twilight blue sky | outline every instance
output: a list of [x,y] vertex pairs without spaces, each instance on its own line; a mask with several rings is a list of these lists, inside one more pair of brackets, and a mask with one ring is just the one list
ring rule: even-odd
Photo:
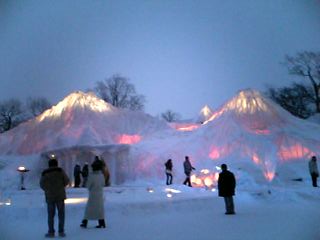
[[286,54],[292,54],[302,50],[320,50],[320,0],[314,0],[196,0],[121,0],[117,1],[83,0],[54,1],[50,0],[0,0],[0,100],[17,97],[23,100],[29,96],[47,96],[50,101],[56,103],[72,91],[92,88],[96,82],[117,73],[129,78],[136,87],[137,92],[146,95],[146,112],[156,115],[168,109],[178,112],[185,118],[194,117],[206,103],[213,108],[217,108],[239,90],[249,87],[264,90],[266,85],[283,86],[297,79],[287,74],[287,70],[280,63]]

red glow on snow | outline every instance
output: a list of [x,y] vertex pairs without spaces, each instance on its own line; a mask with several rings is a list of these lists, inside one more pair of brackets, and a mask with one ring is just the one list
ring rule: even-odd
[[193,174],[190,179],[194,186],[197,187],[205,187],[210,188],[216,186],[217,186],[217,182],[219,177],[219,173],[217,172],[211,172],[207,169],[205,169],[201,170],[201,173],[197,174]]
[[124,135],[120,135],[117,140],[118,144],[133,144],[137,143],[141,141],[141,136],[139,135],[130,135],[122,134]]
[[210,153],[209,152],[209,157],[214,160],[219,159],[220,155],[220,153],[219,148],[215,147],[212,147]]
[[258,155],[254,153],[252,157],[252,161],[253,160],[255,164],[257,164],[261,163],[261,161]]
[[179,131],[192,131],[198,128],[199,128],[200,125],[198,124],[187,124],[189,125],[180,126],[176,126],[176,129]]
[[294,159],[308,158],[312,156],[313,155],[315,155],[309,148],[305,147],[298,143],[288,147],[282,146],[281,147],[278,154],[282,160],[287,161]]
[[270,172],[268,171],[264,173],[265,178],[269,181],[272,181],[275,175],[275,173],[274,172]]

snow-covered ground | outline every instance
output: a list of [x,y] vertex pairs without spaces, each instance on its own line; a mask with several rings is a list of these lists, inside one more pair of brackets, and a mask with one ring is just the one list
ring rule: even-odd
[[[224,199],[217,197],[217,191],[207,190],[200,188],[190,188],[180,184],[172,185],[169,190],[165,185],[123,186],[105,188],[105,213],[107,225],[107,229],[95,229],[96,222],[89,222],[89,229],[81,229],[79,225],[83,217],[87,193],[86,189],[67,188],[66,213],[66,227],[67,239],[128,239],[132,240],[181,239],[187,240],[196,239],[239,240],[237,239],[254,240],[316,240],[320,239],[320,210],[319,206],[320,196],[320,188],[312,188],[310,182],[307,178],[304,182],[293,181],[285,186],[274,184],[265,185],[258,188],[238,188],[235,199],[236,215],[224,215]],[[47,219],[46,206],[42,190],[35,188],[27,191],[7,190],[1,193],[1,202],[7,202],[10,198],[10,205],[0,205],[0,240],[37,239],[43,239],[47,229]],[[166,195],[171,191],[172,197]]]

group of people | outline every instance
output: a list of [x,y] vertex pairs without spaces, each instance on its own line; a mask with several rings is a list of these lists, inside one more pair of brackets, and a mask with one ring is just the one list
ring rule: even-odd
[[[186,156],[183,164],[184,170],[184,172],[186,176],[185,181],[184,180],[183,184],[192,187],[191,182],[191,171],[196,169],[191,165],[190,159],[189,161],[189,156]],[[171,185],[173,181],[173,174],[172,169],[173,171],[173,166],[172,159],[168,159],[165,164],[166,181],[166,185]]]
[[86,162],[81,171],[81,166],[77,162],[74,168],[74,186],[75,188],[79,188],[81,183],[81,175],[82,177],[82,187],[86,187],[86,184],[88,179],[89,171],[89,167],[87,162]]
[[[70,180],[64,170],[58,166],[58,162],[55,158],[48,161],[49,168],[43,171],[40,180],[40,186],[44,191],[47,205],[48,223],[48,233],[44,236],[50,238],[55,237],[54,218],[56,208],[58,211],[58,218],[59,222],[58,227],[58,234],[61,238],[66,236],[64,229],[65,213],[65,205],[64,201],[66,198],[66,194],[65,187],[70,184]],[[103,188],[106,184],[105,171],[105,164],[97,155],[91,165],[92,171],[87,179],[86,186],[89,192],[89,195],[85,210],[84,217],[80,225],[81,228],[86,228],[89,220],[98,220],[98,224],[96,228],[106,228],[104,213],[104,209]]]
[[[235,213],[234,206],[233,197],[235,194],[236,181],[234,175],[231,171],[229,171],[226,164],[222,164],[221,167],[221,173],[219,174],[218,185],[218,190],[219,196],[224,198],[226,211],[225,214],[230,215],[236,214]],[[189,156],[185,156],[185,160],[183,164],[184,170],[186,177],[183,183],[185,185],[192,187],[191,182],[191,174],[193,170],[195,170],[190,161]],[[172,159],[168,159],[165,164],[166,181],[166,185],[171,185],[173,177],[172,172],[173,166]]]
[[[48,233],[44,236],[49,237],[55,237],[54,219],[56,208],[58,211],[58,217],[59,221],[58,228],[58,233],[61,238],[66,236],[64,229],[65,213],[65,204],[66,194],[65,187],[70,184],[69,178],[62,168],[59,167],[57,159],[50,159],[48,163],[49,167],[43,171],[40,180],[40,186],[44,191],[47,204],[48,224]],[[106,167],[104,162],[97,155],[91,165],[92,171],[87,179],[85,184],[89,191],[89,195],[84,214],[84,217],[79,227],[87,228],[88,220],[98,220],[98,224],[95,228],[105,228],[106,226],[104,212],[104,203],[103,188],[109,180],[109,175],[106,174]],[[228,168],[226,164],[222,164],[218,180],[218,195],[224,198],[226,212],[224,214],[231,215],[235,214],[233,197],[235,194],[236,180],[234,175]],[[312,180],[313,187],[317,187],[317,179],[319,175],[316,156],[313,156],[309,162],[309,169]],[[196,169],[192,166],[188,156],[186,156],[183,166],[186,177],[186,180],[182,183],[191,187],[191,172]],[[168,185],[172,184],[172,170],[173,168],[172,159],[169,159],[165,164],[166,173],[167,179],[166,184]]]

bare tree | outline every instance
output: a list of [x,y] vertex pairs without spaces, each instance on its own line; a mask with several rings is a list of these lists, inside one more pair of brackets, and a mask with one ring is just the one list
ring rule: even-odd
[[134,110],[143,110],[144,107],[145,97],[142,95],[137,94],[134,85],[130,83],[128,79],[119,75],[113,75],[113,76],[103,81],[98,81],[94,90],[97,94],[100,97],[107,102],[111,104],[116,107],[129,109]]
[[161,114],[161,117],[168,122],[173,122],[179,120],[181,117],[179,113],[173,112],[172,110],[169,110],[165,111],[165,112]]
[[302,84],[295,83],[289,87],[285,87],[276,89],[272,87],[268,88],[267,95],[277,103],[292,114],[300,118],[304,118],[304,119],[309,117],[313,114],[315,110],[311,106],[313,101],[312,90],[308,87]]
[[300,76],[310,81],[313,91],[313,103],[315,104],[316,112],[320,113],[320,52],[303,51],[298,53],[294,56],[288,56],[287,54],[285,64],[288,68],[290,74]]
[[43,97],[29,97],[27,100],[27,108],[29,112],[30,112],[33,117],[37,116],[42,113],[46,110],[50,108],[52,105],[47,98]]
[[7,100],[0,103],[0,131],[3,132],[7,131],[11,129],[20,123],[21,119],[22,109],[22,105],[19,99],[11,99]]

